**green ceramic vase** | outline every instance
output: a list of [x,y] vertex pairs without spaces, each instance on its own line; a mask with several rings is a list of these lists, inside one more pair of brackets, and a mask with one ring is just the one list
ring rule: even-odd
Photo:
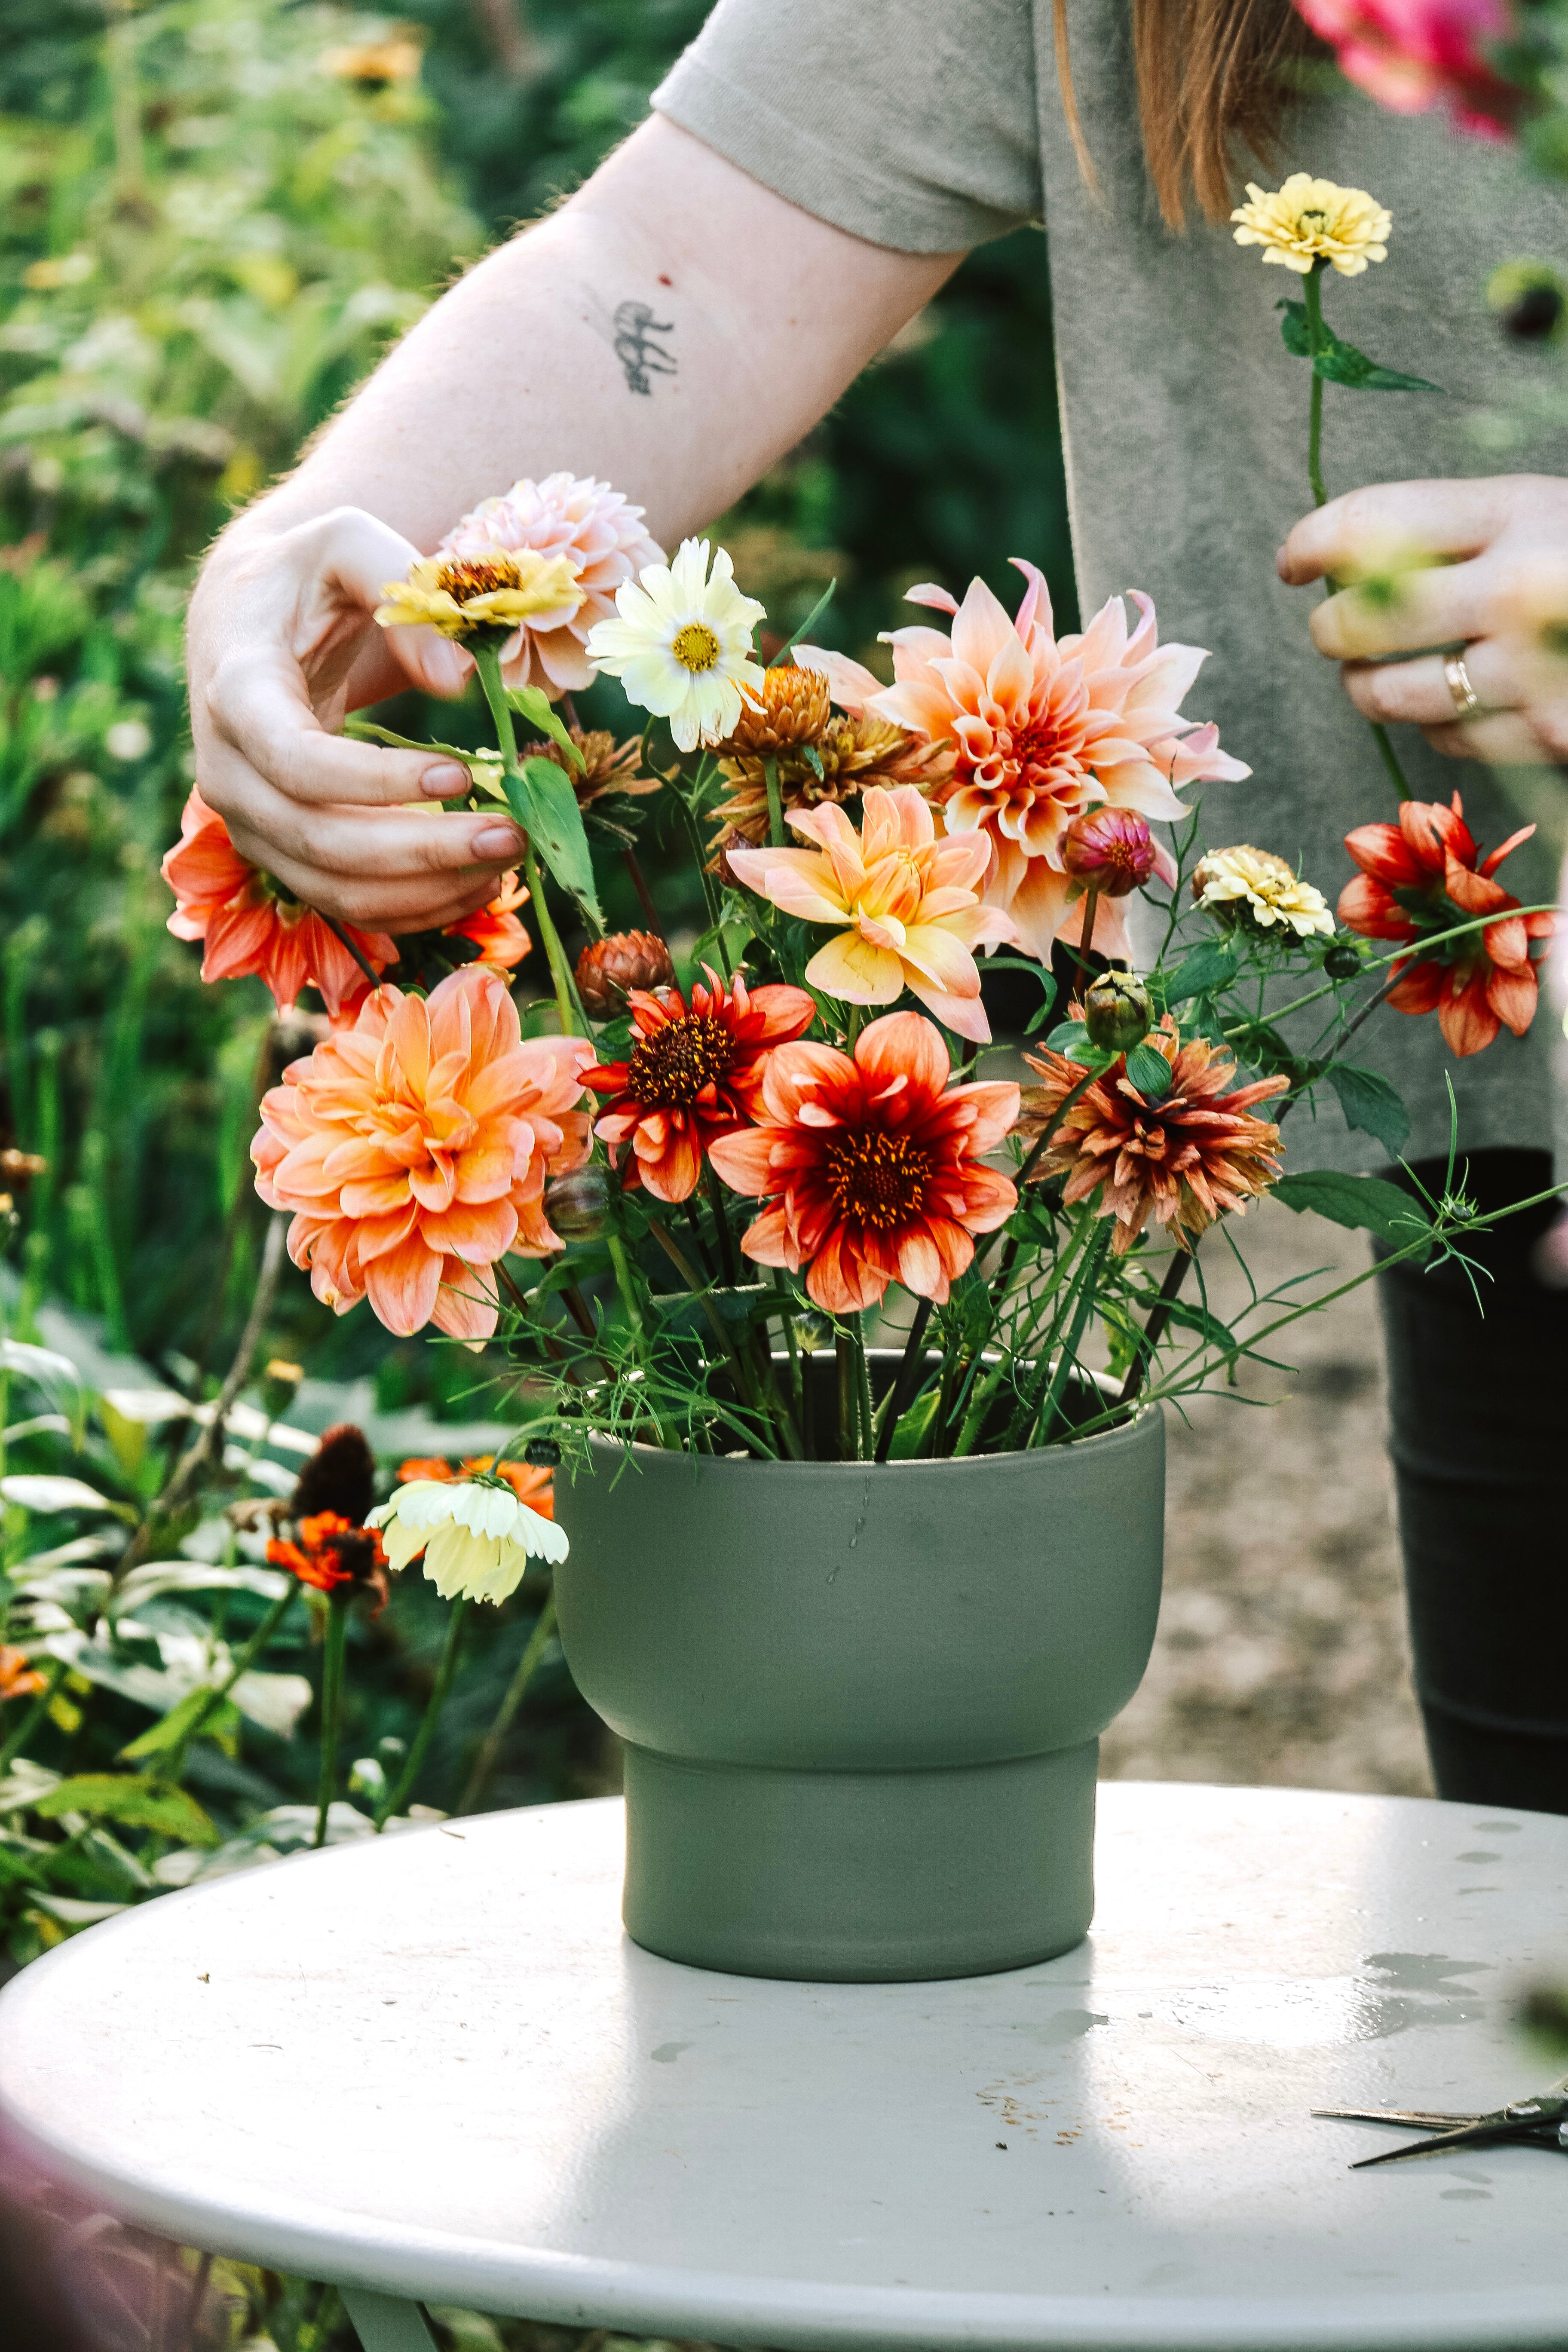
[[952,1460],[888,1465],[726,1459],[593,1443],[592,1469],[557,1479],[557,1512],[571,1538],[570,1558],[554,1571],[561,1640],[579,1689],[624,1743],[627,1838],[624,1923],[637,1942],[670,1958],[719,1970],[834,1981],[917,1979],[984,1973],[1039,1961],[1079,1941],[1090,1923],[1098,1737],[1138,1686],[1154,1638],[1163,1559],[1164,1428],[1157,1407],[1119,1429],[1063,1446]]

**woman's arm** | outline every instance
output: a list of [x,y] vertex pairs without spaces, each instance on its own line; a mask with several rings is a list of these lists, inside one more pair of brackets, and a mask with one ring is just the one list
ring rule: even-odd
[[[1553,476],[1416,481],[1371,487],[1337,499],[1297,523],[1277,559],[1280,576],[1289,584],[1373,574],[1417,553],[1430,567],[1396,570],[1391,593],[1344,587],[1315,608],[1310,625],[1319,651],[1342,663],[1342,681],[1355,706],[1371,720],[1415,722],[1439,751],[1500,766],[1568,762],[1568,672],[1561,659],[1542,656],[1540,622],[1568,619],[1568,483]],[[1462,644],[1465,670],[1483,714],[1461,722],[1440,654],[1424,649]]]
[[940,286],[962,257],[906,255],[848,236],[773,194],[662,117],[653,116],[565,206],[495,253],[449,291],[393,352],[288,479],[226,529],[207,560],[191,607],[188,667],[199,786],[245,854],[319,909],[363,926],[406,930],[447,922],[482,901],[521,844],[514,827],[484,814],[434,819],[398,807],[467,789],[465,770],[341,737],[343,712],[415,681],[437,693],[455,691],[464,672],[452,648],[427,631],[398,631],[396,646],[368,618],[382,589],[471,507],[521,476],[563,470],[605,478],[647,509],[648,529],[668,546],[719,513],[813,425],[856,374]]

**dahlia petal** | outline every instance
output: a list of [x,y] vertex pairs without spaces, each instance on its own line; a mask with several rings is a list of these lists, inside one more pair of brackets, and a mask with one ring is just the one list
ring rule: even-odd
[[714,1139],[710,1146],[709,1159],[723,1181],[734,1192],[751,1197],[763,1196],[772,1188],[772,1155],[774,1129],[752,1127]]
[[806,1274],[807,1295],[824,1312],[837,1315],[859,1312],[879,1304],[887,1287],[887,1279],[867,1265],[841,1230],[834,1233],[811,1262]]
[[917,1118],[938,1101],[947,1084],[952,1065],[939,1031],[921,1015],[907,1012],[885,1015],[868,1024],[856,1043],[854,1060],[869,1093],[876,1097],[899,1082],[900,1126]]
[[1500,1020],[1489,1001],[1487,982],[1479,971],[1462,982],[1458,972],[1451,970],[1437,1009],[1440,1030],[1450,1049],[1460,1058],[1469,1057],[1491,1045],[1500,1031]]
[[393,1250],[374,1259],[365,1269],[365,1288],[374,1312],[387,1328],[403,1337],[411,1337],[428,1323],[435,1309],[444,1260],[428,1247],[416,1234],[411,1234]]
[[989,1045],[992,1034],[986,1013],[979,992],[967,996],[948,993],[912,974],[908,979],[909,989],[945,1028],[974,1044]]
[[1523,971],[1493,971],[1487,982],[1487,1000],[1491,1010],[1517,1035],[1523,1035],[1531,1025],[1537,1009],[1538,983],[1533,967],[1527,966]]
[[785,1209],[782,1203],[775,1203],[765,1209],[744,1232],[741,1244],[742,1254],[756,1263],[797,1271],[802,1260],[790,1239]]
[[450,1337],[466,1341],[485,1340],[493,1336],[498,1321],[499,1301],[487,1291],[479,1276],[458,1256],[449,1255],[443,1264],[440,1284],[430,1316],[435,1328]]
[[881,680],[857,662],[832,650],[797,642],[793,650],[793,659],[800,668],[814,670],[827,677],[832,701],[852,716],[858,716],[871,698],[884,690]]
[[[1416,859],[1398,825],[1376,822],[1355,828],[1343,839],[1346,850],[1366,876],[1391,887],[1422,887],[1429,883],[1434,868]],[[1436,870],[1442,870],[1440,860]]]
[[839,933],[815,954],[805,971],[806,981],[823,992],[857,1004],[895,1003],[904,987],[904,968],[899,955],[889,948],[879,946],[851,929]]

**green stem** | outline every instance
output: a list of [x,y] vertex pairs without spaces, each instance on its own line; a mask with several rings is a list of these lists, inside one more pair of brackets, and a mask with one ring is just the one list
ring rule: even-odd
[[178,1782],[183,1771],[186,1751],[238,1681],[274,1636],[299,1588],[291,1578],[284,1592],[269,1607],[247,1643],[231,1663],[230,1670],[221,1684],[216,1685],[172,1753],[166,1769],[166,1778]]
[[769,819],[769,839],[771,847],[782,847],[785,842],[783,807],[776,755],[769,753],[763,759]]
[[384,1797],[374,1816],[376,1834],[383,1832],[388,1819],[394,1817],[407,1799],[417,1780],[451,1689],[456,1672],[462,1629],[471,1602],[462,1595],[452,1601],[435,1682],[417,1732],[396,1782]]
[[697,816],[684,793],[676,785],[671,787],[689,841],[705,901],[710,929],[714,934],[720,958],[727,979],[732,978],[733,971],[722,929],[722,905],[716,881],[709,867],[707,851],[702,840]]
[[854,1335],[860,1428],[858,1454],[861,1459],[874,1459],[877,1438],[866,1349],[863,1316],[857,1316]]
[[710,1206],[714,1218],[720,1260],[725,1286],[731,1288],[739,1287],[739,1271],[733,1239],[729,1223],[721,1181],[710,1160],[704,1161],[704,1174]]
[[903,1354],[885,1406],[886,1418],[877,1439],[875,1458],[879,1462],[887,1462],[899,1422],[912,1402],[924,1359],[926,1335],[934,1308],[931,1299],[921,1299],[917,1305]]
[[1310,400],[1308,464],[1309,478],[1316,508],[1321,509],[1328,501],[1321,467],[1321,454],[1323,379],[1318,373],[1317,362],[1324,343],[1320,275],[1322,265],[1316,261],[1303,280],[1303,294],[1307,322],[1310,355],[1312,368]]
[[[623,1238],[612,1230],[604,1236],[616,1276],[618,1290],[647,1371],[648,1365],[647,1326]],[[647,1410],[665,1450],[679,1450],[678,1436],[658,1412],[649,1399]]]
[[[1496,913],[1469,920],[1436,933],[1418,934],[1415,940],[1402,943],[1384,955],[1372,960],[1363,968],[1365,974],[1379,971],[1402,959],[1426,957],[1432,949],[1499,922]],[[1331,982],[1276,1010],[1268,1016],[1274,1025],[1338,991],[1339,983]],[[1556,902],[1542,902],[1509,910],[1510,917],[1557,912]],[[1227,1044],[1247,1037],[1257,1023],[1248,1021],[1233,1025],[1221,1034]]]
[[1369,721],[1370,730],[1385,768],[1402,803],[1414,796],[1385,726],[1379,722]]
[[[523,865],[531,904],[552,978],[563,1034],[592,1034],[577,1000],[574,979],[549,908],[531,841],[525,830],[523,837]],[[472,649],[477,668],[496,730],[506,775],[519,775],[515,730],[500,672],[499,653],[494,647],[475,646]]]
[[312,1842],[313,1850],[325,1844],[330,1807],[335,1792],[342,1704],[349,1593],[341,1588],[330,1594],[323,1656],[321,1704],[321,1746],[316,1827]]
[[1070,1330],[1064,1339],[1055,1372],[1043,1401],[1037,1421],[1027,1441],[1032,1448],[1047,1443],[1072,1371],[1076,1366],[1084,1333],[1096,1302],[1098,1272],[1110,1237],[1111,1220],[1102,1220],[1085,1252],[1077,1286],[1077,1305]]
[[52,1664],[45,1687],[37,1695],[31,1706],[25,1711],[17,1727],[0,1747],[0,1777],[4,1776],[43,1720],[69,1668],[67,1660],[55,1660]]
[[842,1461],[856,1459],[858,1454],[855,1438],[858,1412],[853,1340],[848,1332],[840,1329],[834,1335],[837,1380],[838,1458]]
[[526,1644],[493,1721],[481,1742],[456,1811],[458,1816],[475,1812],[499,1760],[501,1749],[557,1622],[553,1593],[547,1598]]

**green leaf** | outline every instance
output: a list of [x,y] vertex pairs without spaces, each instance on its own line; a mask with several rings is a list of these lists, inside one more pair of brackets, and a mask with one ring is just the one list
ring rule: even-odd
[[918,1458],[928,1434],[940,1400],[940,1383],[932,1382],[915,1400],[901,1417],[896,1428],[889,1451],[893,1461]]
[[1173,1007],[1200,995],[1210,994],[1234,982],[1237,971],[1237,949],[1232,939],[1200,942],[1169,978],[1161,980],[1166,1003]]
[[1141,1044],[1131,1047],[1125,1057],[1128,1078],[1148,1102],[1162,1101],[1170,1091],[1173,1074],[1171,1066],[1164,1055],[1148,1045]]
[[[1352,345],[1344,342],[1324,325],[1314,367],[1319,378],[1355,389],[1441,392],[1443,388],[1424,379],[1385,368]],[[1276,305],[1284,313],[1280,331],[1287,348],[1295,357],[1312,358],[1305,304],[1286,300]]]
[[189,1727],[210,1704],[212,1694],[210,1685],[199,1685],[186,1694],[164,1717],[119,1751],[121,1760],[138,1762],[177,1747],[186,1736]]
[[1274,1189],[1276,1197],[1296,1213],[1310,1211],[1343,1227],[1368,1231],[1394,1248],[1405,1248],[1431,1224],[1423,1205],[1400,1187],[1380,1178],[1347,1175],[1329,1170],[1293,1172],[1281,1178]]
[[124,1825],[151,1829],[187,1845],[216,1846],[219,1841],[217,1830],[205,1811],[185,1790],[159,1784],[152,1776],[108,1774],[82,1774],[62,1780],[35,1803],[34,1810],[43,1818],[55,1818],[72,1811],[115,1821]]
[[1326,1076],[1338,1098],[1349,1127],[1370,1134],[1388,1150],[1391,1158],[1398,1158],[1411,1132],[1411,1121],[1396,1088],[1381,1074],[1354,1066],[1344,1065],[1331,1067]]
[[982,1345],[992,1323],[992,1303],[988,1286],[972,1263],[951,1286],[948,1302],[939,1312],[943,1328],[954,1336],[967,1353]]
[[1084,1023],[1076,1020],[1061,1024],[1050,1033],[1045,1042],[1048,1049],[1074,1059],[1080,1055],[1088,1043],[1088,1034]]
[[768,666],[772,667],[784,666],[791,660],[796,642],[809,639],[810,633],[829,604],[836,592],[837,580],[836,576],[830,582],[802,624],[792,632]]
[[520,824],[525,828],[556,881],[575,898],[600,934],[605,926],[595,896],[592,858],[575,792],[566,773],[551,761],[535,757],[525,761],[521,772],[509,772],[503,779],[508,802]]
[[506,699],[511,709],[555,742],[582,772],[586,769],[583,754],[542,691],[537,688],[526,687],[507,691]]

